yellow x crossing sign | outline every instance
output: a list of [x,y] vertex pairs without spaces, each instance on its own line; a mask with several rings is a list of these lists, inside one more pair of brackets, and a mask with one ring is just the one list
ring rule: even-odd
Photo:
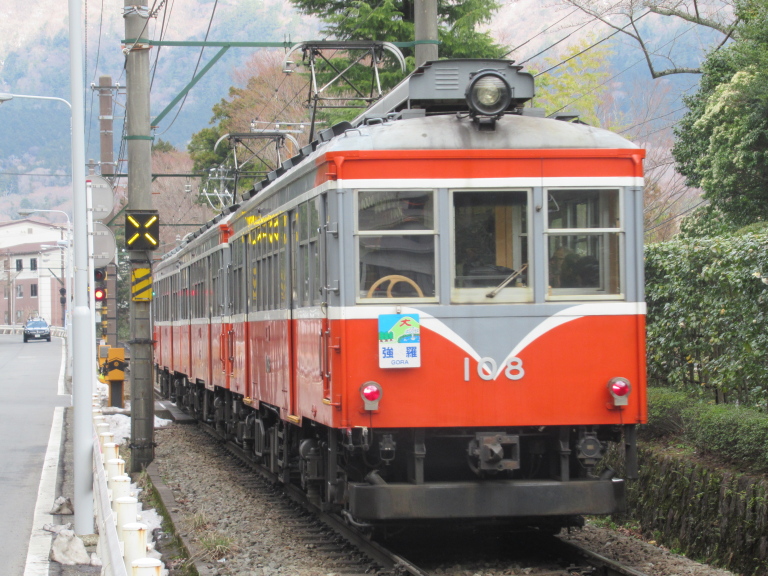
[[125,229],[126,248],[129,250],[139,250],[143,251],[159,249],[159,231],[160,225],[158,212],[153,210],[132,210],[126,212]]

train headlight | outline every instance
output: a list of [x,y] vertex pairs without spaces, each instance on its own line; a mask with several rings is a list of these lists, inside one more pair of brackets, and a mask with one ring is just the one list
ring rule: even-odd
[[378,410],[378,405],[383,393],[381,385],[373,381],[369,381],[362,384],[360,388],[360,393],[364,403],[364,410]]
[[613,399],[614,406],[626,406],[628,403],[628,398],[631,391],[631,384],[626,378],[616,377],[608,381],[608,389]]
[[500,73],[490,70],[485,70],[476,73],[470,82],[465,94],[466,101],[473,115],[490,116],[497,116],[503,113],[510,105],[512,96],[510,86]]

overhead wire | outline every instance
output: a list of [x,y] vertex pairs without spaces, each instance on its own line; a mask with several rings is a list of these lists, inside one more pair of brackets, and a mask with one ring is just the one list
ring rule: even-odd
[[524,46],[539,36],[545,33],[555,26],[575,13],[580,10],[577,8],[559,20],[548,26],[536,34],[517,46],[513,48],[504,54],[501,58],[505,58],[511,54]]
[[[639,59],[622,70],[596,86],[591,90],[572,100],[551,114],[552,115],[556,114],[582,98],[588,95],[629,70],[638,64],[643,62],[645,59],[644,57]],[[584,53],[590,49],[595,47],[605,39],[603,39],[579,52],[579,53],[561,62],[555,66],[537,75],[544,74],[574,58],[575,57]],[[695,24],[690,27],[659,47],[662,48],[675,41],[695,28],[698,24]],[[649,11],[640,16],[637,20],[651,12]],[[618,33],[618,29],[608,37],[608,38]]]
[[642,14],[636,19],[631,22],[620,29],[616,30],[604,38],[592,44],[584,49],[549,68],[536,74],[535,77],[545,74],[578,57],[595,47],[606,41],[621,32],[626,28],[638,21],[651,12],[650,10]]
[[[166,134],[174,124],[185,104],[188,95],[188,91],[184,96],[176,111],[176,113],[173,119],[167,127],[160,135]],[[218,3],[218,0],[214,0],[214,4],[205,35],[204,42],[207,41],[215,15]],[[204,45],[201,49],[192,77],[193,79],[197,73],[205,48]]]
[[[591,93],[645,60],[644,56],[620,72],[614,75],[588,92],[571,101],[559,109],[552,113],[552,115],[556,114],[580,99]],[[581,51],[577,54],[572,56],[547,70],[535,75],[537,76],[546,73],[593,48],[606,39],[604,39],[595,43]],[[665,43],[655,49],[663,48],[674,42],[678,39],[696,28],[699,24],[695,23],[688,28],[684,30]],[[620,29],[618,29],[607,38],[609,38],[630,25],[628,24]],[[649,10],[633,21],[636,22],[651,12]],[[725,6],[721,6],[714,14],[718,14]]]
[[685,210],[675,215],[670,217],[663,221],[645,230],[645,234],[657,228],[688,213],[692,211],[703,204],[707,203],[707,200],[701,200],[701,201]]
[[[175,0],[171,0],[170,4],[164,0],[162,1],[163,13],[162,23],[161,21],[159,39],[163,40],[170,24],[171,17],[175,3]],[[152,74],[150,82],[150,92],[151,92],[159,63],[159,57],[162,46],[157,46],[155,53],[155,60],[152,69]]]
[[[92,84],[95,83],[100,59],[100,50],[103,25],[104,0],[101,0],[101,11],[99,21],[99,29],[95,62],[93,70],[93,75]],[[86,149],[86,156],[88,155],[90,148],[90,140],[91,132],[94,120],[93,118],[94,112],[94,92],[92,89],[91,93],[90,112],[89,116],[90,120],[88,124],[88,133],[86,139],[87,148]],[[85,53],[86,63],[86,71],[87,69],[87,41],[86,42],[86,49]],[[85,29],[85,35],[87,39],[87,23]]]
[[524,64],[545,53],[569,38],[579,31],[586,27],[588,25],[593,23],[598,18],[594,17],[591,21],[587,21],[577,28],[565,36],[549,46],[530,57],[518,63],[520,64]]

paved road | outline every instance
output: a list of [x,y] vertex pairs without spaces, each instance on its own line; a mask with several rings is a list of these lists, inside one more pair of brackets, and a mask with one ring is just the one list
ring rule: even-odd
[[21,335],[0,335],[0,520],[6,534],[0,538],[0,557],[3,565],[2,574],[9,576],[22,576],[24,570],[38,489],[55,406],[70,406],[70,396],[58,396],[58,385],[63,349],[62,340],[54,337],[50,343],[43,341],[23,343]]

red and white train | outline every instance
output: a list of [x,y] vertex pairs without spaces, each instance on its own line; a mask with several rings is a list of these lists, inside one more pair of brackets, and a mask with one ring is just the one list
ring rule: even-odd
[[455,60],[426,63],[358,120],[328,129],[221,215],[190,236],[155,266],[154,336],[158,387],[200,419],[212,424],[285,481],[300,484],[316,504],[363,525],[419,520],[489,520],[555,527],[573,524],[579,515],[614,513],[625,505],[625,480],[600,464],[611,442],[626,450],[626,477],[637,475],[636,426],[646,421],[643,273],[643,150],[612,132],[547,117],[523,104],[533,97],[533,78],[506,60]]

